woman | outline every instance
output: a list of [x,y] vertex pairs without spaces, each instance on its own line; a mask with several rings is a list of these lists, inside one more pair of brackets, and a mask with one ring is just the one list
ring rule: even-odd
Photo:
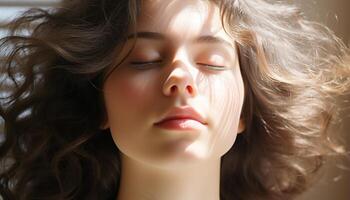
[[[6,78],[8,95],[2,98],[1,115],[5,121],[4,140],[1,146],[1,196],[5,199],[63,199],[172,200],[291,199],[306,189],[327,155],[343,155],[346,151],[330,141],[328,128],[339,106],[333,102],[336,97],[349,91],[348,48],[324,26],[306,20],[295,7],[279,3],[271,3],[260,0],[220,0],[216,1],[182,0],[161,1],[67,0],[50,12],[38,9],[30,10],[10,24],[11,36],[1,39],[2,52],[6,54],[1,64],[2,76]],[[19,31],[29,27],[33,29],[25,36]]]

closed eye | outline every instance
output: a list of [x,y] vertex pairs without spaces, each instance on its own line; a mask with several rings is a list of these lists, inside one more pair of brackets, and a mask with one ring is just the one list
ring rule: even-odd
[[226,66],[214,65],[202,63],[196,63],[199,65],[212,68],[216,70],[225,70],[228,68]]
[[131,66],[132,65],[137,69],[144,69],[152,66],[161,64],[164,61],[160,60],[156,60],[154,61],[138,61],[130,62]]
[[[162,63],[164,61],[160,60],[156,60],[154,61],[138,61],[130,62],[131,65],[133,65],[138,68],[139,67],[145,67],[153,65],[158,65]],[[198,63],[196,64],[203,66],[211,68],[209,69],[220,70],[226,70],[227,68],[227,67],[219,65],[214,65],[203,63]]]
[[161,60],[156,60],[154,61],[135,61],[130,63],[133,65],[146,65],[155,64],[159,64],[163,61]]

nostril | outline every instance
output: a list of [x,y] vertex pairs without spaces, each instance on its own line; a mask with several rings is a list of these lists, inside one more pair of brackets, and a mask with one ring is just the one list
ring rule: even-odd
[[176,90],[176,86],[172,86],[174,87],[171,87],[171,93],[174,93]]
[[187,86],[189,93],[191,93],[192,95],[193,90],[191,86]]

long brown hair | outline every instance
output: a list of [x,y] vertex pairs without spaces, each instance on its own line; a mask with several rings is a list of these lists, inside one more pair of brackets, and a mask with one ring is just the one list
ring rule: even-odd
[[[137,26],[137,18],[140,12],[141,0],[65,0],[53,10],[33,9],[29,10],[9,24],[10,34],[0,40],[0,48],[3,55],[0,67],[2,81],[0,86],[2,91],[0,113],[4,121],[3,141],[0,147],[0,194],[5,199],[115,199],[118,192],[120,173],[119,150],[115,145],[109,131],[99,129],[106,117],[101,88],[117,52],[116,47],[123,45],[128,28]],[[241,199],[289,199],[305,190],[327,155],[343,155],[345,151],[329,140],[329,125],[337,116],[338,105],[335,100],[340,95],[347,94],[350,85],[349,50],[332,32],[323,25],[307,20],[295,6],[259,0],[212,0],[221,8],[222,20],[225,30],[237,39],[241,69],[245,85],[246,95],[242,113],[247,128],[237,139],[233,147],[222,158],[220,194],[222,200]],[[30,31],[24,35],[23,30]]]

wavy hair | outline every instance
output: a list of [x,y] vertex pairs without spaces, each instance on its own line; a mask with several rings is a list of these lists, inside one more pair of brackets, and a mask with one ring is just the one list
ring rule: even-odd
[[[5,200],[43,199],[48,200],[71,199],[113,199],[117,196],[120,176],[120,153],[113,140],[108,130],[101,130],[100,125],[104,122],[106,115],[101,87],[109,71],[119,47],[124,44],[129,28],[136,27],[140,9],[141,0],[65,0],[52,10],[45,10],[32,8],[8,24],[11,33],[0,40],[1,58],[0,62],[1,84],[0,114],[4,122],[3,138],[0,147],[0,194]],[[280,2],[276,3],[265,0],[212,0],[220,7],[223,25],[226,31],[237,39],[240,63],[246,92],[242,114],[247,128],[237,139],[233,147],[222,157],[220,194],[221,200],[273,199],[290,199],[306,190],[329,155],[344,155],[346,150],[331,140],[330,125],[336,121],[340,107],[336,100],[340,96],[348,94],[350,85],[349,49],[334,33],[323,25],[308,20],[297,7]]]

